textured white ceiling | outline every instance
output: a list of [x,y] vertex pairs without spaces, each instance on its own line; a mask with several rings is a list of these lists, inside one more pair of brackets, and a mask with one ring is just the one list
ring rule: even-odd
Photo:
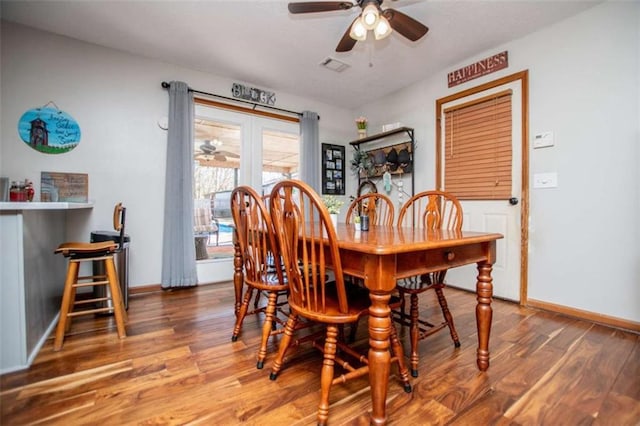
[[[446,69],[474,54],[528,34],[593,6],[601,1],[524,1],[447,1],[385,0],[382,8],[394,8],[420,21],[431,30],[418,42],[411,42],[396,33],[381,41],[358,42],[350,53],[335,53],[336,45],[360,9],[300,15],[288,14],[287,1],[275,0],[130,1],[15,1],[1,0],[0,15],[3,19],[78,39],[241,81],[267,90],[282,91],[347,108],[355,108],[425,78],[439,70]],[[329,55],[349,64],[350,68],[339,74],[318,65]]]

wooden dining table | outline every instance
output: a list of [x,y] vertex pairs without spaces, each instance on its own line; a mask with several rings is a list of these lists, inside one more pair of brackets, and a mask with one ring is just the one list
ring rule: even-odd
[[[476,263],[478,271],[476,289],[477,298],[476,319],[478,334],[477,365],[480,371],[487,371],[490,362],[489,341],[492,319],[491,305],[493,290],[491,271],[496,258],[496,241],[504,237],[500,234],[464,231],[430,230],[406,227],[402,228],[371,225],[368,231],[356,231],[354,225],[339,224],[336,228],[341,264],[345,274],[361,278],[369,292],[371,303],[368,321],[369,343],[369,375],[372,402],[371,425],[386,425],[386,400],[390,369],[389,335],[391,326],[389,301],[398,279],[419,275],[469,264]],[[241,254],[236,246],[234,265],[235,308],[237,313],[241,302],[243,282]]]

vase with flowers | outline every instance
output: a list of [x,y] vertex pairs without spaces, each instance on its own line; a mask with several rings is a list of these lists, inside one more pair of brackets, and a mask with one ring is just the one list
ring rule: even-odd
[[338,221],[338,216],[340,209],[344,203],[343,201],[332,195],[325,195],[322,199],[324,204],[328,211],[330,215],[334,228],[337,227]]
[[367,135],[367,125],[368,123],[366,118],[362,116],[361,116],[355,119],[358,131],[358,135],[360,139],[365,138]]

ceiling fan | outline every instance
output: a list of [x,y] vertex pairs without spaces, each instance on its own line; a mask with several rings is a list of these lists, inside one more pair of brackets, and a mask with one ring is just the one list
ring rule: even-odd
[[195,158],[207,161],[212,160],[222,161],[226,161],[227,157],[234,158],[241,158],[238,154],[228,151],[218,150],[218,145],[219,147],[222,143],[216,139],[212,144],[212,140],[204,140],[204,143],[199,146],[200,152],[196,153]]
[[288,4],[289,13],[296,14],[346,10],[359,6],[362,11],[347,30],[336,48],[336,52],[346,52],[351,50],[357,42],[366,40],[368,30],[372,30],[376,39],[381,39],[387,36],[394,30],[411,41],[416,41],[425,35],[429,30],[426,26],[405,14],[393,9],[389,8],[383,10],[381,6],[384,0],[355,0],[355,3],[340,1],[325,1],[293,2]]

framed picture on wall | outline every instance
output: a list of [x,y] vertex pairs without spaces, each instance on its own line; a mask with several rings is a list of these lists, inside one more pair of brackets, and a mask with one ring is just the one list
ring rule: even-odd
[[322,143],[322,194],[341,195],[345,195],[344,172],[344,166],[345,146]]

